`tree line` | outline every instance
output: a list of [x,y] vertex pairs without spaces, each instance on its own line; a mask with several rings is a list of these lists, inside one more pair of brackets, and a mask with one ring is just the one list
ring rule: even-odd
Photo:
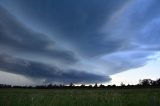
[[98,85],[96,82],[94,85],[88,85],[86,86],[85,84],[79,85],[81,86],[77,86],[72,83],[71,83],[68,85],[61,85],[63,84],[58,85],[54,84],[55,85],[51,84],[45,85],[29,86],[15,86],[4,84],[0,84],[0,88],[29,88],[44,89],[66,89],[70,88],[68,89],[73,88],[149,88],[147,87],[156,88],[160,88],[160,78],[156,80],[146,79],[140,80],[138,84],[134,85],[129,85],[131,84],[126,85],[123,83],[122,82],[120,86],[118,86],[114,84],[115,85],[108,85],[106,86],[102,84]]

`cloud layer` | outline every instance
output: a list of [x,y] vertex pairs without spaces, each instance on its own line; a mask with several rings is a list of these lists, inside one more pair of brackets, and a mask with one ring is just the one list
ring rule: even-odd
[[61,84],[61,83],[65,84],[74,83],[78,84],[81,83],[96,83],[100,82],[109,81],[110,79],[110,78],[105,76],[92,74],[93,73],[88,73],[83,71],[69,70],[62,70],[57,67],[53,66],[51,66],[41,63],[31,61],[20,59],[6,55],[0,55],[0,69],[6,72],[8,72],[22,75],[23,76],[28,77],[34,80],[42,80],[46,82],[44,83],[56,83]]
[[[35,1],[31,0],[24,1],[20,0],[10,1],[2,0],[0,3],[4,8],[0,8],[0,54],[1,54],[0,58],[3,65],[0,65],[0,68],[8,72],[22,75],[34,79],[45,79],[51,82],[67,83],[72,82],[78,83],[83,82],[89,83],[110,81],[109,76],[120,72],[139,67],[144,66],[149,59],[149,57],[160,51],[160,40],[159,33],[160,17],[158,13],[160,9],[158,5],[159,1],[157,0],[133,0],[135,1],[123,0],[119,1],[113,0],[83,0],[79,1],[71,0],[66,1],[64,0],[46,0],[45,2],[42,0]],[[10,63],[3,60],[12,59],[21,63]],[[26,62],[33,67],[25,66]],[[8,11],[4,9],[5,7]]]
[[[86,72],[80,69],[79,70],[69,69],[66,68],[65,71],[63,68],[54,66],[53,64],[51,65],[44,64],[42,60],[39,62],[36,61],[36,58],[42,58],[39,56],[49,57],[54,60],[51,61],[54,62],[58,62],[60,66],[61,65],[68,64],[66,65],[74,64],[79,60],[75,57],[73,52],[61,49],[57,49],[56,47],[56,43],[48,38],[46,37],[48,36],[33,31],[27,28],[23,25],[21,24],[11,15],[3,8],[1,7],[0,11],[1,19],[0,17],[1,22],[0,27],[1,25],[0,33],[1,31],[0,42],[1,40],[0,45],[1,50],[0,54],[0,69],[3,71],[7,72],[21,75],[32,79],[40,80],[44,79],[46,83],[62,83],[67,84],[72,82],[75,83],[92,83],[109,81],[110,79],[108,76],[98,75],[91,73]],[[33,55],[33,59],[28,58],[22,56],[26,55],[31,55],[29,54]],[[46,47],[53,46],[51,49]]]

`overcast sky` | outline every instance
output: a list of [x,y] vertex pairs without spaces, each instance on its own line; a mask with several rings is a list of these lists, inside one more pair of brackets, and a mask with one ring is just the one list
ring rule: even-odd
[[124,81],[126,83],[136,83],[141,78],[151,78],[156,79],[160,74],[160,62],[159,58],[160,44],[160,12],[159,0],[44,0],[0,0],[0,76],[0,83],[17,84],[41,84],[46,83],[63,84],[67,84],[72,82],[76,84],[85,83],[83,84],[104,83],[115,83],[117,84]]

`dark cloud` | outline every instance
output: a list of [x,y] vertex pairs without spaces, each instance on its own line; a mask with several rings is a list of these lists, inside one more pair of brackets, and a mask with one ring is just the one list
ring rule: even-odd
[[[160,42],[159,32],[160,34],[159,4],[159,0],[119,0],[121,1],[113,0],[82,0],[78,1],[72,0],[24,0],[17,0],[13,1],[9,0],[2,0],[2,5],[14,14],[11,15],[2,8],[0,10],[0,49],[6,53],[13,56],[17,54],[41,55],[34,58],[42,56],[46,59],[45,62],[50,60],[44,56],[52,58],[55,63],[60,64],[55,68],[55,64],[51,62],[52,67],[44,64],[42,59],[39,64],[28,60],[28,62],[35,65],[32,66],[41,71],[36,71],[37,75],[29,71],[27,75],[27,72],[23,73],[16,71],[17,73],[22,75],[31,76],[36,78],[47,77],[48,81],[53,80],[61,82],[67,82],[72,81],[78,82],[93,81],[92,78],[100,80],[98,76],[91,73],[97,73],[106,75],[106,76],[139,67],[144,66],[149,59],[147,58],[153,55],[160,50]],[[27,25],[27,27],[40,30],[42,32],[50,34],[47,36],[28,29],[22,24],[15,20],[20,20]],[[56,71],[52,75],[50,71],[44,71],[46,67],[51,68],[51,70],[57,70],[59,74],[54,74]],[[62,45],[64,49],[59,48],[55,42],[49,38],[55,38],[56,42]],[[55,79],[51,78],[50,74],[55,77]],[[73,64],[66,65],[66,63],[71,63]],[[75,69],[77,70],[71,70],[71,67]],[[51,50],[50,46],[54,47]],[[12,16],[18,17],[16,19]],[[59,59],[61,62],[57,62]],[[39,68],[38,65],[42,65]],[[81,70],[85,70],[82,73]],[[65,71],[63,66],[65,66]],[[59,78],[64,80],[59,80]],[[92,77],[88,76],[92,75]],[[13,52],[6,52],[11,51]]]
[[[59,59],[63,61],[71,62],[73,63],[77,61],[77,59],[75,58],[73,53],[69,51],[58,49],[60,50],[54,49],[50,50],[46,48],[51,44],[55,45],[53,41],[48,38],[47,37],[47,36],[41,34],[33,31],[27,28],[22,24],[19,22],[3,8],[1,6],[0,11],[0,16],[1,21],[0,26],[1,27],[0,32],[1,33],[0,40],[0,45],[1,49],[3,48],[7,49],[3,51],[7,54],[12,55],[10,56],[4,55],[0,55],[0,69],[3,71],[18,74],[33,79],[45,79],[47,83],[48,82],[59,83],[72,83],[70,82],[77,83],[91,83],[108,81],[111,79],[107,76],[103,76],[90,73],[84,71],[67,69],[66,70],[62,70],[57,67],[47,65],[39,62],[39,63],[27,60],[20,59],[13,57],[11,57],[14,56],[17,56],[17,54],[21,54],[25,53],[25,54],[29,53],[36,54],[34,53],[40,54],[44,54],[53,58],[54,59]],[[8,49],[14,53],[14,54],[10,53],[7,51]]]
[[134,50],[132,51],[122,51],[113,53],[109,55],[106,55],[106,58],[104,55],[104,63],[106,63],[106,69],[108,69],[108,74],[114,74],[122,72],[127,70],[134,69],[140,67],[141,67],[147,64],[147,60],[148,61],[152,58],[148,58],[148,56],[152,55],[155,53],[151,51],[144,51]]
[[116,1],[116,2],[112,0],[100,0],[102,1],[96,0],[83,0],[79,1],[71,0],[46,0],[45,2],[42,0],[35,1],[31,0],[23,1],[25,0],[17,0],[11,5],[18,9],[20,15],[29,19],[29,21],[35,24],[41,25],[44,29],[48,29],[50,31],[56,32],[61,34],[54,35],[52,35],[56,37],[70,43],[73,46],[81,53],[84,55],[89,56],[89,57],[107,53],[111,53],[120,48],[123,43],[123,41],[112,39],[108,37],[106,37],[107,41],[103,41],[104,37],[104,34],[99,31],[100,29],[108,19],[112,13],[118,9],[122,6],[128,1],[126,0]]
[[98,75],[90,73],[84,72],[86,71],[68,70],[62,70],[57,67],[51,66],[41,63],[31,61],[20,59],[6,55],[2,55],[1,53],[0,58],[0,69],[3,71],[12,73],[22,75],[26,77],[28,77],[32,79],[39,80],[45,80],[46,83],[61,83],[68,84],[72,82],[75,83],[94,83],[110,81],[111,79],[107,76]]
[[79,60],[77,59],[72,51],[62,50],[64,49],[48,49],[48,46],[52,46],[54,48],[55,46],[55,42],[49,39],[49,37],[40,33],[33,31],[32,30],[25,27],[24,25],[17,21],[17,19],[12,15],[7,12],[4,8],[0,7],[0,48],[4,48],[7,49],[7,48],[12,51],[20,53],[22,52],[25,53],[42,54],[46,56],[48,56],[54,59],[59,60],[63,62],[72,63],[74,63]]

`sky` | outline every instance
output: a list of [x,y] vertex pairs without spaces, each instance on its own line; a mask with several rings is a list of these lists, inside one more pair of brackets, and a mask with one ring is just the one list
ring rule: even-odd
[[67,84],[71,83],[80,84],[92,84],[96,83],[111,84],[119,84],[122,82],[126,84],[136,84],[141,79],[149,78],[154,79],[160,78],[160,35],[159,37],[160,29],[160,17],[159,10],[160,12],[159,0],[83,0],[10,0],[0,0],[0,83],[23,85],[48,84],[48,83],[57,84]]

